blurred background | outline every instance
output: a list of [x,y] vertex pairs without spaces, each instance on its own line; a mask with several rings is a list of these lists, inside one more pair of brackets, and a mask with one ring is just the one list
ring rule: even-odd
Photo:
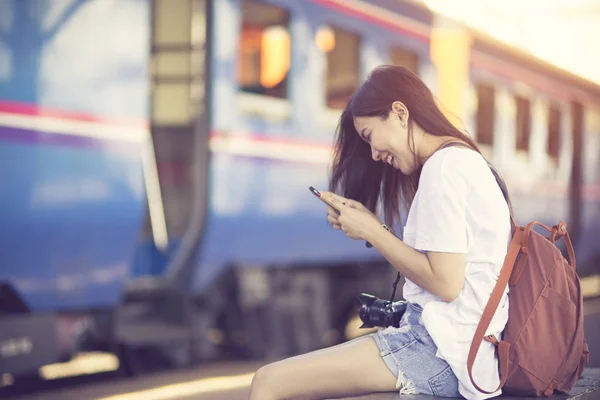
[[310,185],[326,191],[333,136],[341,110],[367,74],[379,64],[404,65],[424,79],[454,123],[468,132],[508,182],[519,225],[534,220],[553,225],[564,219],[574,243],[585,303],[586,332],[592,351],[592,366],[600,367],[600,191],[600,51],[600,4],[595,0],[413,0],[0,0],[0,392],[30,398],[171,398],[240,399],[245,397],[254,370],[267,362],[333,345],[367,332],[358,328],[358,293],[365,292],[388,299],[396,271],[375,251],[328,227],[323,206],[307,189]]

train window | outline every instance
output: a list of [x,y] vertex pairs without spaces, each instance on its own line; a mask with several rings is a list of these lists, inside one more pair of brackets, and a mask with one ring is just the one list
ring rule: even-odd
[[238,83],[242,91],[257,94],[280,98],[288,98],[287,81],[288,73],[290,66],[290,54],[289,15],[285,9],[253,0],[242,0],[242,24],[239,42],[239,58],[237,74]]
[[548,117],[548,143],[547,152],[551,158],[558,159],[559,155],[559,149],[561,126],[561,115],[559,107],[555,104],[551,104],[549,108]]
[[359,75],[360,67],[360,37],[353,33],[334,27],[330,28],[333,35],[333,44],[327,53],[326,98],[326,103],[329,108],[336,109],[344,108],[351,97],[354,91],[358,88],[360,79]]
[[529,147],[529,142],[531,127],[531,118],[530,103],[529,99],[518,96],[515,97],[516,107],[516,148],[519,150],[523,150],[528,151]]
[[391,64],[405,67],[415,74],[418,74],[418,63],[419,61],[417,53],[410,51],[403,48],[396,47],[392,47],[390,52],[391,60]]
[[476,126],[477,134],[477,141],[481,144],[493,145],[493,141],[495,117],[495,91],[493,86],[488,84],[478,83],[476,87],[478,102]]
[[152,66],[151,70],[153,83],[152,88],[152,104],[151,115],[153,124],[168,125],[185,125],[189,123],[193,114],[190,89],[190,82],[192,71],[190,63],[192,51],[191,35],[190,6],[189,2],[183,1],[174,2],[163,0],[153,2]]

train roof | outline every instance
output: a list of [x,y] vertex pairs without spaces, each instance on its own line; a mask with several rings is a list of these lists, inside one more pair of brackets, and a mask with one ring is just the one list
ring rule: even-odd
[[370,3],[389,10],[411,19],[425,24],[431,27],[436,14],[423,3],[419,1],[409,0],[410,1],[402,0],[374,0]]
[[559,81],[579,90],[585,92],[591,97],[595,98],[596,102],[600,102],[600,85],[539,58],[529,53],[514,46],[509,45],[482,32],[474,29],[470,29],[473,35],[473,50],[478,51],[497,58],[503,59],[512,64],[526,68],[537,74],[542,74],[552,79]]
[[[584,92],[584,96],[579,96],[591,101],[596,104],[600,104],[600,85],[576,74],[535,56],[523,50],[494,38],[487,34],[472,27],[468,27],[473,37],[473,50],[502,60],[513,65],[529,70],[536,74],[541,74],[550,79],[558,81],[570,87],[576,92]],[[429,26],[433,25],[437,13],[430,9],[422,0],[374,0],[372,4],[382,7]]]

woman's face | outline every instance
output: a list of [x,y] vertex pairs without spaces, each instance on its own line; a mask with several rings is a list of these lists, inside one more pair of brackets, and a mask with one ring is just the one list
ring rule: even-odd
[[408,112],[402,103],[395,102],[387,118],[383,120],[379,117],[354,117],[354,125],[360,137],[370,145],[373,160],[387,163],[399,170],[405,175],[409,175],[415,171],[416,167],[413,153],[409,147],[408,142]]

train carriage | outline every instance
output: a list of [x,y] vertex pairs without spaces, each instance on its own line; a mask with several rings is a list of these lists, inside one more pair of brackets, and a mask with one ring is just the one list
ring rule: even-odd
[[[75,0],[66,6],[56,3],[42,8],[36,0],[14,0],[0,3],[0,34],[0,161],[3,173],[0,289],[0,325],[17,327],[0,337],[2,348],[23,348],[0,356],[4,372],[20,374],[86,349],[116,350],[131,372],[148,363],[138,362],[147,347],[163,349],[173,363],[182,364],[228,355],[277,357],[307,351],[346,340],[357,310],[357,296],[361,291],[388,297],[395,272],[375,251],[327,227],[323,206],[308,191],[308,186],[326,189],[333,136],[341,110],[364,77],[376,66],[388,63],[407,66],[428,84],[449,116],[477,140],[487,158],[496,165],[508,183],[519,223],[535,219],[550,225],[565,219],[574,239],[580,275],[597,276],[600,251],[594,239],[600,231],[600,87],[434,13],[418,2],[339,0]],[[58,334],[39,351],[40,338],[31,332],[37,326]]]

